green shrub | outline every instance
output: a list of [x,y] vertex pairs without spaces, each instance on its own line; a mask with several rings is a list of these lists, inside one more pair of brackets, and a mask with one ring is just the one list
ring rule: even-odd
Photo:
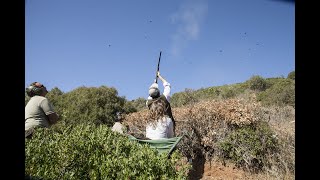
[[132,104],[133,107],[135,107],[136,111],[141,111],[139,110],[147,109],[146,103],[146,99],[141,97],[140,97],[136,99],[128,102],[128,103]]
[[232,98],[236,96],[236,92],[234,88],[231,86],[229,86],[225,85],[227,86],[222,86],[220,89],[220,95],[222,99],[227,99]]
[[122,110],[121,112],[126,114],[130,113],[137,112],[137,108],[134,103],[130,101],[126,101],[124,97],[121,99],[124,101],[123,105]]
[[236,83],[238,84],[219,86],[217,87],[201,88],[197,90],[187,89],[183,92],[174,93],[171,99],[171,103],[172,107],[180,107],[196,103],[202,100],[219,99],[217,98],[225,99],[232,98],[244,92],[247,87],[246,87],[244,83]]
[[175,168],[180,157],[177,152],[168,160],[164,154],[159,155],[157,151],[152,149],[146,145],[142,145],[132,141],[129,141],[127,137],[117,133],[112,132],[106,125],[101,125],[97,126],[89,124],[75,125],[69,126],[59,131],[52,129],[37,128],[31,140],[26,138],[25,147],[25,175],[31,177],[56,180],[57,179],[145,179],[185,179],[187,169],[183,167],[178,170]]
[[185,89],[185,91],[183,92],[173,94],[172,98],[171,99],[171,106],[174,107],[179,107],[184,106],[198,102],[198,98],[195,97],[194,90],[190,89]]
[[126,106],[126,102],[125,98],[118,96],[118,91],[114,88],[110,88],[105,86],[97,87],[81,87],[60,96],[60,99],[54,104],[57,111],[60,115],[60,120],[65,122],[69,124],[79,123],[89,121],[93,122],[96,124],[106,124],[112,126],[117,117],[115,113],[120,112],[133,111],[132,107]]
[[287,77],[289,79],[295,80],[295,71],[293,71],[289,73]]
[[260,76],[256,75],[254,76],[253,76],[247,81],[245,82],[248,84],[248,88],[251,90],[260,91],[264,91],[266,88],[267,87],[267,83],[265,79]]
[[284,78],[280,78],[278,77],[276,78],[268,78],[264,79],[266,80],[266,89],[268,89],[278,82],[279,81],[283,79]]
[[261,103],[267,106],[274,105],[280,106],[289,105],[295,107],[295,81],[290,79],[281,79],[268,89],[264,92],[262,92],[257,96],[257,100],[261,101]]
[[64,93],[57,87],[54,87],[54,88],[50,90],[46,96],[54,106],[56,104],[60,101],[60,99]]
[[218,143],[218,148],[220,152],[220,157],[224,159],[231,159],[239,167],[244,167],[250,170],[262,170],[263,167],[269,167],[269,159],[267,159],[268,156],[278,151],[278,142],[276,138],[274,138],[273,134],[270,128],[266,122],[261,122],[254,126],[245,126],[236,128],[227,135],[223,140]]
[[201,100],[204,99],[217,99],[221,93],[220,87],[211,87],[207,88],[202,88],[198,90],[195,91],[196,96]]

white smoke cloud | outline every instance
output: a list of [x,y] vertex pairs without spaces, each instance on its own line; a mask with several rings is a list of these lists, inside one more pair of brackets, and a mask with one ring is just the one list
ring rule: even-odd
[[171,50],[173,55],[178,56],[181,52],[188,44],[190,41],[198,39],[200,31],[202,21],[203,21],[206,15],[208,10],[208,6],[206,2],[207,1],[198,0],[196,1],[190,1],[180,6],[179,10],[172,15],[171,18],[173,24],[177,25],[177,29],[175,33],[172,37],[172,46]]

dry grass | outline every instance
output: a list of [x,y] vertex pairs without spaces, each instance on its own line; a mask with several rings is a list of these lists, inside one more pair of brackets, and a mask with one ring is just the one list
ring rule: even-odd
[[[272,168],[266,169],[265,174],[272,177],[276,177],[280,179],[290,179],[294,177],[295,169],[295,110],[292,106],[278,107],[274,106],[272,107],[261,107],[259,113],[262,119],[268,122],[272,128],[276,136],[281,144],[280,152],[273,156],[277,156],[278,161],[274,161]],[[271,162],[274,158],[270,158]]]
[[[240,127],[244,125],[252,125],[259,121],[266,121],[272,128],[274,134],[281,144],[280,151],[272,156],[267,157],[271,163],[271,167],[266,167],[258,174],[252,174],[244,179],[294,179],[295,159],[295,109],[291,107],[263,107],[255,101],[255,96],[247,96],[249,97],[223,100],[217,100],[203,101],[187,106],[172,109],[174,117],[176,121],[176,135],[186,135],[178,146],[179,151],[184,155],[189,158],[195,159],[201,156],[205,159],[207,163],[212,161],[218,141],[225,137],[227,133],[231,131],[230,128],[235,126]],[[137,137],[145,137],[145,121],[148,111],[143,109],[142,111],[126,115],[123,122],[130,127],[130,133]],[[218,161],[214,157],[214,161]]]

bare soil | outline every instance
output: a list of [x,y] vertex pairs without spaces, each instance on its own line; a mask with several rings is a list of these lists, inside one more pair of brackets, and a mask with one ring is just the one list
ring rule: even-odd
[[258,180],[256,179],[263,180],[291,180],[295,179],[294,175],[292,174],[287,175],[283,176],[276,176],[278,177],[268,175],[268,174],[259,173],[257,174],[248,172],[243,170],[236,167],[231,163],[222,164],[221,162],[215,162],[202,164],[202,162],[196,162],[194,167],[195,167],[189,174],[189,179],[192,180]]
[[195,180],[197,179],[202,180],[234,180],[249,179],[253,179],[249,173],[237,168],[233,165],[224,165],[220,163],[211,163],[211,165],[208,163],[207,162],[204,166],[203,170],[203,174],[197,177],[190,177],[190,179]]
[[[276,179],[278,178],[267,176],[269,175],[263,174],[256,174],[245,171],[242,169],[235,167],[235,165],[231,163],[213,162],[210,163],[206,162],[205,164],[204,160],[199,159],[192,162],[193,166],[193,168],[189,173],[189,179],[192,180],[255,180],[259,179],[260,180],[265,180]],[[287,179],[295,179],[293,178],[284,178]]]

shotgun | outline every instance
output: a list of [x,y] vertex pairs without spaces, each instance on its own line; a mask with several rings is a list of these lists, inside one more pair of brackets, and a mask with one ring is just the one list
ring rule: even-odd
[[157,83],[158,78],[159,64],[160,66],[161,53],[162,53],[160,50],[160,53],[158,61],[157,69],[156,74],[155,83]]

